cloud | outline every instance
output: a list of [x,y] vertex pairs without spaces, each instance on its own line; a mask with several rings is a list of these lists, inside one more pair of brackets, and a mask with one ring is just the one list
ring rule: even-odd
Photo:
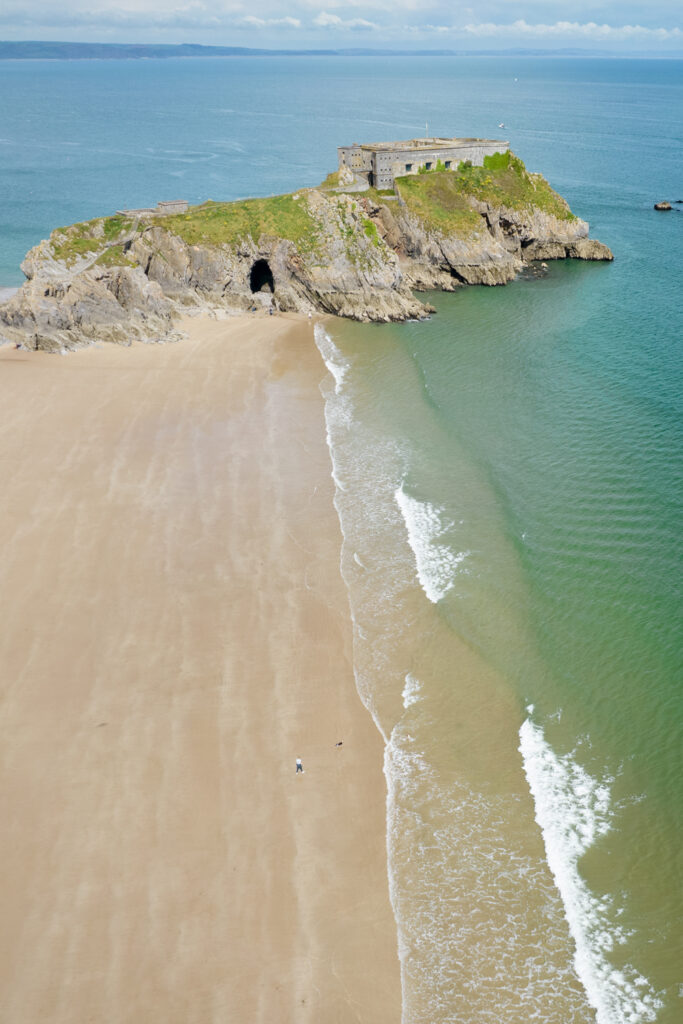
[[175,6],[160,4],[155,0],[131,7],[98,3],[82,7],[72,2],[68,8],[50,1],[13,3],[4,4],[0,19],[0,24],[16,26],[42,25],[48,27],[95,26],[126,29],[147,28],[214,28],[225,24],[234,19],[236,5],[225,5],[223,10],[196,0]]
[[425,24],[416,24],[403,26],[402,31],[408,32],[414,34],[440,34],[453,33],[458,31],[457,27],[450,25],[435,25],[427,23]]
[[239,23],[243,25],[257,28],[261,28],[274,26],[278,26],[294,28],[301,28],[302,23],[299,19],[287,16],[280,18],[263,19],[255,16],[246,16],[241,19]]
[[313,24],[319,28],[328,28],[344,30],[360,30],[375,31],[381,27],[377,24],[361,18],[356,18],[345,20],[337,15],[323,11],[313,19]]
[[[293,16],[256,16],[243,13],[244,5],[238,2],[225,2],[221,5],[204,3],[199,0],[194,0],[176,5],[150,0],[128,7],[120,5],[101,4],[80,8],[73,2],[67,10],[50,2],[38,3],[14,3],[10,0],[0,13],[0,25],[23,26],[40,25],[48,27],[68,27],[89,26],[119,30],[129,34],[138,29],[167,30],[199,29],[229,29],[258,30],[271,28],[280,29],[300,29],[303,21]],[[215,39],[206,39],[211,44]]]
[[518,20],[512,23],[504,24],[488,23],[468,24],[456,30],[480,38],[518,36],[539,38],[576,37],[604,40],[624,40],[641,38],[655,40],[683,38],[683,32],[678,28],[649,28],[638,25],[613,26],[591,22],[584,23],[561,21],[550,24],[530,24],[523,20]]
[[[516,0],[481,0],[475,10],[464,0],[462,6],[450,0],[286,0],[261,0],[257,8],[247,0],[0,0],[0,25],[6,38],[115,38],[126,42],[146,40],[251,45],[278,49],[282,32],[296,33],[298,47],[345,46],[344,37],[355,36],[356,45],[377,45],[378,34],[387,48],[478,48],[523,45],[535,42],[539,47],[566,46],[605,47],[615,51],[647,46],[665,51],[679,48],[683,35],[679,3],[666,0],[601,0],[600,11],[604,24],[588,20],[595,9],[593,0],[530,0],[523,6]],[[526,17],[509,20],[511,10]],[[569,8],[572,20],[561,19]]]

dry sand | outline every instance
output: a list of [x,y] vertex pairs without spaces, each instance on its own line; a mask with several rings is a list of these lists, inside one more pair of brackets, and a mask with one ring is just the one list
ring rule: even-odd
[[[382,742],[354,687],[348,602],[339,573],[340,542],[318,384],[325,371],[308,323],[286,318],[189,321],[190,339],[174,345],[91,349],[64,357],[0,349],[0,616],[1,839],[0,1019],[13,1024],[307,1022],[397,1022],[401,1016],[395,925],[387,896]],[[302,757],[306,773],[295,776],[295,757]]]

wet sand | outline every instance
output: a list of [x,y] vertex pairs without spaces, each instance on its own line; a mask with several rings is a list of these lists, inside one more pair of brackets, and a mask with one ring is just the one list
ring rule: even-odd
[[[1,349],[0,637],[1,831],[0,1019],[18,1024],[272,1022],[398,1022],[400,989],[395,926],[388,898],[382,742],[354,687],[348,601],[339,571],[340,543],[319,385],[325,370],[308,323],[292,318],[245,318],[187,321],[188,340],[173,345],[94,348],[63,357]],[[295,757],[302,757],[305,774],[295,775]]]

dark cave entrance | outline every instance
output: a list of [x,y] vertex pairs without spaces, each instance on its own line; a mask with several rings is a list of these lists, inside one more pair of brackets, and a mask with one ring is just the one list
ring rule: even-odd
[[259,259],[252,266],[249,280],[251,292],[256,293],[263,291],[269,291],[274,294],[274,279],[268,261],[264,259]]

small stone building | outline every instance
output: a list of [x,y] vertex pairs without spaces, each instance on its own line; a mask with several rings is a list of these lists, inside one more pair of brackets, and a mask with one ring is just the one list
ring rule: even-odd
[[173,200],[171,201],[158,201],[156,208],[148,208],[126,209],[116,211],[118,215],[131,216],[150,216],[148,215],[162,216],[185,213],[188,211],[189,205],[187,200]]
[[393,189],[395,178],[419,172],[421,168],[428,170],[435,169],[439,160],[448,169],[456,170],[461,161],[469,160],[474,165],[482,165],[485,156],[507,151],[510,144],[506,141],[470,138],[421,138],[403,141],[360,144],[338,147],[338,170],[349,178],[349,171],[357,183],[366,183],[379,189]]
[[185,213],[188,209],[188,200],[173,200],[171,201],[158,201],[156,211],[158,215],[168,215]]

